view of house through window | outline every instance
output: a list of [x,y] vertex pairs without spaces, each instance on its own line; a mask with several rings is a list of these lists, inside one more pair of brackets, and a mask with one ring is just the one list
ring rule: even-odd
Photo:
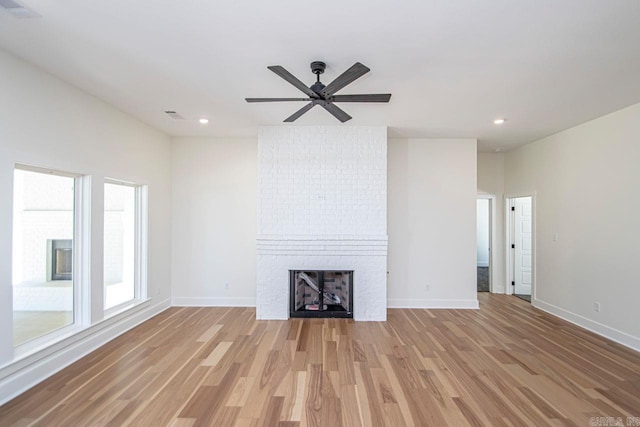
[[12,273],[13,297],[13,329],[14,345],[20,345],[58,329],[74,323],[73,239],[74,233],[74,178],[48,173],[19,169],[14,171],[14,197]]
[[105,183],[104,192],[104,262],[105,310],[136,298],[136,217],[136,187],[132,186],[113,183]]

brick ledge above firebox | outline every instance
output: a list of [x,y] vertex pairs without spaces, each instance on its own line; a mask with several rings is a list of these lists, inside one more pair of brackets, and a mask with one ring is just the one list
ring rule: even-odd
[[349,236],[349,238],[339,238],[332,236],[328,238],[322,237],[309,237],[297,236],[293,239],[289,238],[277,238],[273,235],[268,238],[258,238],[256,242],[257,250],[257,255],[320,255],[343,256],[353,255],[380,256],[387,256],[388,239],[386,235],[372,238],[363,238],[363,236]]

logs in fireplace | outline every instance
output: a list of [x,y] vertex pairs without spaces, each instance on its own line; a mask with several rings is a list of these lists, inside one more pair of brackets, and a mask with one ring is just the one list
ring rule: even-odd
[[353,271],[314,270],[310,271],[290,270],[290,317],[353,318]]

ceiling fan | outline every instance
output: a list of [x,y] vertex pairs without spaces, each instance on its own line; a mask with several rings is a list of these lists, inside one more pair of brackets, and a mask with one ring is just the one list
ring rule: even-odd
[[311,64],[311,70],[317,77],[316,81],[311,87],[307,86],[280,65],[266,67],[307,95],[307,98],[244,98],[248,103],[261,102],[304,101],[310,102],[283,121],[285,122],[293,122],[316,105],[321,106],[340,121],[345,122],[351,119],[351,116],[334,104],[338,102],[373,102],[384,103],[389,102],[391,94],[371,94],[335,95],[338,91],[370,71],[370,69],[361,63],[357,62],[334,80],[327,86],[320,82],[320,74],[325,73],[326,63],[314,60]]

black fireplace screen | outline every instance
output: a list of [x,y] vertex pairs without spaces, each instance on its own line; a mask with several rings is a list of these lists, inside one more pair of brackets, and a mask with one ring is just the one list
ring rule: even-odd
[[290,270],[290,317],[336,317],[353,318],[353,271],[336,271],[316,270],[308,271]]

